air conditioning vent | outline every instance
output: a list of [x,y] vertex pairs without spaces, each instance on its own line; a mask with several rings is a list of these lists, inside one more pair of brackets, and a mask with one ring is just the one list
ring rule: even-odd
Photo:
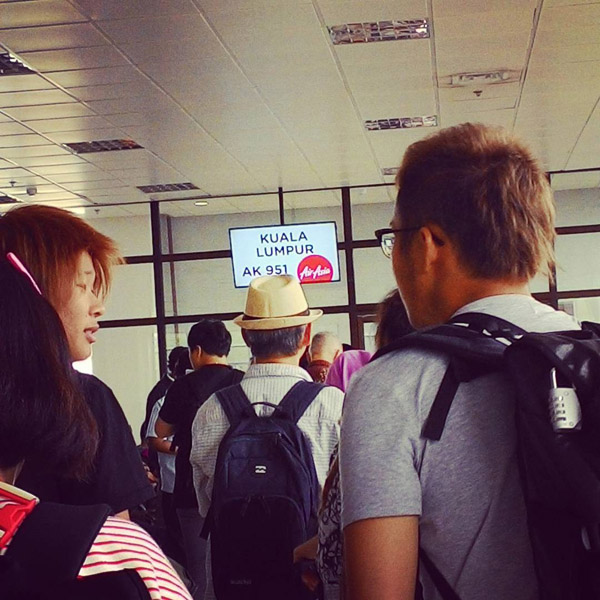
[[403,40],[430,38],[428,19],[414,19],[412,20],[389,20],[376,22],[354,23],[345,24],[328,27],[329,32],[333,45]]
[[383,176],[393,176],[395,177],[398,171],[398,167],[386,167],[381,170]]
[[365,121],[365,126],[368,131],[386,130],[395,129],[407,129],[421,127],[437,127],[437,116],[432,115],[430,116],[407,117],[397,118],[393,118],[373,120],[369,120]]
[[137,186],[137,188],[146,194],[151,194],[169,192],[173,192],[189,190],[195,190],[199,189],[197,186],[190,182],[182,183],[161,184],[153,185]]
[[27,67],[20,61],[7,52],[0,52],[0,76],[22,75],[31,74],[35,74],[35,72]]
[[72,143],[65,143],[64,146],[67,147],[77,154],[116,151],[139,149],[143,147],[134,141],[129,139],[117,139],[115,140],[105,140],[84,142]]

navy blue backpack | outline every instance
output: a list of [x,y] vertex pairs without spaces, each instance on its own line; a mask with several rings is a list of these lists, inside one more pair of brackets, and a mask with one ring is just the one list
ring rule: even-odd
[[216,465],[209,521],[213,583],[218,600],[291,600],[307,598],[307,591],[301,583],[293,564],[293,549],[316,534],[316,522],[319,488],[311,449],[297,423],[324,385],[302,381],[294,385],[272,412],[269,416],[259,416],[239,384],[217,391],[217,397],[230,423],[230,427],[220,444]]

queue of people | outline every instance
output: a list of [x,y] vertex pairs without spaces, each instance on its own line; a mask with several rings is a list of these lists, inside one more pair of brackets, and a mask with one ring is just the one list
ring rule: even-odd
[[[75,373],[69,363],[89,357],[110,286],[112,269],[123,260],[113,242],[76,217],[53,207],[29,206],[12,210],[0,219],[0,522],[0,589],[3,598],[183,598],[229,600],[321,599],[328,600],[519,600],[600,598],[600,569],[590,497],[584,524],[578,510],[569,511],[568,493],[550,503],[538,486],[553,470],[524,456],[528,434],[563,458],[564,447],[578,457],[577,439],[583,439],[589,461],[600,456],[600,450],[586,428],[587,400],[581,396],[580,425],[571,427],[569,442],[555,444],[553,435],[565,435],[564,403],[547,417],[546,394],[536,382],[547,375],[527,348],[528,333],[579,331],[560,339],[573,357],[557,376],[579,369],[578,339],[600,366],[600,343],[569,316],[531,298],[529,280],[553,269],[554,209],[548,180],[527,147],[501,129],[466,124],[443,130],[410,146],[396,177],[397,198],[389,227],[375,232],[398,284],[379,306],[375,356],[363,350],[346,350],[332,332],[311,333],[323,311],[310,307],[298,280],[286,275],[259,277],[249,285],[244,312],[234,319],[253,358],[245,373],[228,365],[231,336],[222,322],[203,318],[190,329],[186,348],[171,355],[169,372],[150,394],[142,434],[159,458],[163,515],[187,586],[149,535],[129,520],[129,510],[154,495],[122,411],[110,389],[95,377]],[[544,396],[544,409],[531,429],[523,428],[520,405],[524,388]],[[534,340],[550,361],[549,344],[539,337]],[[596,375],[585,372],[576,380],[587,382]],[[528,376],[511,378],[518,369],[528,369]],[[548,532],[548,523],[561,524],[559,532]],[[570,566],[558,575],[560,559]]]

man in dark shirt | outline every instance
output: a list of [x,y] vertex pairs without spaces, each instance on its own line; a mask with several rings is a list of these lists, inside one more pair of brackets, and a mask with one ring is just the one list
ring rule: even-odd
[[[0,220],[0,252],[4,255],[8,252],[14,252],[30,271],[44,296],[58,313],[65,331],[72,361],[80,361],[89,357],[99,327],[98,320],[104,313],[104,300],[109,290],[113,267],[124,262],[113,240],[95,230],[86,222],[67,211],[44,205],[26,205],[9,210]],[[143,503],[153,496],[154,492],[147,479],[129,426],[122,410],[110,389],[95,376],[79,374],[79,379],[84,397],[98,427],[99,443],[93,469],[84,481],[61,477],[51,477],[41,468],[25,467],[17,482],[19,486],[46,501],[83,505],[105,503],[110,505],[114,514],[128,519],[128,509]]]
[[204,520],[200,517],[192,477],[192,470],[189,461],[192,440],[191,435],[192,424],[198,409],[215,391],[239,383],[244,373],[229,366],[227,360],[231,345],[231,336],[222,322],[217,320],[203,319],[193,326],[188,335],[188,343],[190,358],[194,371],[173,383],[168,391],[155,428],[158,436],[165,438],[174,434],[174,444],[177,448],[174,496],[174,503],[181,526],[187,560],[188,573],[196,585],[195,598],[203,598],[205,583],[205,542],[200,536]]

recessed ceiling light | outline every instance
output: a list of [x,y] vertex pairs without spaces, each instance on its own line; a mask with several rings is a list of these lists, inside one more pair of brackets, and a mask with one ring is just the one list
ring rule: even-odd
[[194,205],[199,207],[206,206],[210,203],[209,202],[205,200],[199,200],[195,202],[194,201]]
[[137,190],[138,189],[147,194],[157,193],[172,192],[190,190],[194,190],[199,189],[197,186],[190,182],[186,182],[184,183],[161,184],[151,185],[137,186]]
[[414,19],[412,20],[390,20],[375,22],[353,23],[339,25],[328,27],[329,32],[333,45],[375,42],[430,38],[428,19]]
[[365,126],[368,131],[399,129],[406,129],[422,127],[433,127],[437,126],[437,116],[433,115],[427,116],[407,117],[370,120],[365,121]]
[[396,175],[398,171],[398,167],[386,167],[381,170],[383,176],[394,176]]
[[117,139],[115,140],[102,140],[85,142],[71,143],[62,144],[77,154],[126,150],[139,149],[143,147],[130,139]]
[[7,52],[0,52],[0,76],[22,75],[31,74],[35,74],[35,71],[33,71],[27,67],[20,61]]

